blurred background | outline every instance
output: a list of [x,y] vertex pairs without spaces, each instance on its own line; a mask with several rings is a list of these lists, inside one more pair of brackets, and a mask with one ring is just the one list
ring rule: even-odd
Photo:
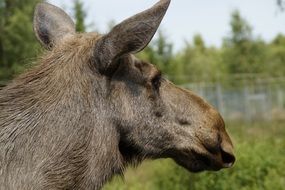
[[[169,160],[147,161],[137,168],[129,168],[124,179],[117,177],[106,186],[105,190],[117,189],[122,190],[206,190],[226,190],[230,189],[247,190],[285,190],[285,0],[225,0],[177,1],[173,0],[168,12],[156,36],[146,49],[138,55],[142,59],[146,60],[156,65],[163,72],[164,76],[176,84],[189,89],[199,94],[218,109],[226,121],[227,128],[233,139],[236,151],[237,161],[234,168],[215,173],[211,172],[206,172],[198,174],[191,174]],[[34,37],[32,26],[33,11],[36,3],[41,0],[0,0],[0,88],[4,86],[13,78],[36,63],[37,58],[43,51]],[[49,2],[66,10],[73,18],[76,23],[77,32],[96,31],[102,33],[106,33],[117,23],[130,16],[151,6],[156,0],[135,1],[129,0],[116,1],[112,0],[49,0]]]

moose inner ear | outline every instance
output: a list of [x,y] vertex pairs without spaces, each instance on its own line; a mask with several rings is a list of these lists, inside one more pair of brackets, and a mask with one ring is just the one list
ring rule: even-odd
[[47,3],[39,3],[36,7],[34,15],[34,30],[37,38],[46,49],[50,49],[61,40],[65,36],[69,34],[74,34],[75,32],[75,25],[71,18],[61,9],[57,7]]
[[96,56],[99,60],[99,71],[103,72],[115,66],[111,65],[116,63],[114,60],[124,55],[132,53],[136,53],[144,49],[152,39],[158,28],[169,6],[171,0],[161,0],[151,8],[133,16],[130,18],[115,26],[111,31],[111,32],[104,36],[97,42],[95,50]]

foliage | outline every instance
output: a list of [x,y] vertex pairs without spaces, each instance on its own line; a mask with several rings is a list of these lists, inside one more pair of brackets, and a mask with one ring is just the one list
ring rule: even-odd
[[84,11],[83,4],[81,0],[74,0],[74,8],[73,6],[74,17],[76,21],[75,26],[76,24],[76,31],[79,32],[85,32],[86,30],[85,22],[86,12]]
[[173,48],[173,44],[168,40],[166,35],[161,31],[163,30],[159,30],[157,36],[145,50],[139,55],[143,60],[147,60],[151,63],[155,64],[162,72],[166,74],[166,77],[170,78],[171,76],[176,74],[175,69],[173,63],[174,59]]
[[276,37],[272,42],[268,43],[257,37],[256,38],[252,32],[252,28],[248,22],[240,15],[239,11],[235,10],[231,15],[230,28],[230,33],[225,38],[221,48],[207,47],[204,42],[202,36],[198,34],[193,37],[192,43],[186,41],[184,47],[176,53],[173,52],[172,43],[168,40],[166,35],[160,30],[156,38],[140,55],[141,58],[150,62],[158,66],[166,76],[169,79],[177,84],[181,84],[196,81],[212,82],[221,81],[225,81],[230,78],[231,75],[244,75],[253,74],[256,76],[281,77],[285,75],[284,67],[285,61],[284,62],[285,49],[284,36],[281,34]]
[[220,50],[213,48],[208,48],[206,47],[202,38],[203,37],[198,34],[194,36],[193,41],[194,41],[193,45],[187,42],[185,44],[184,48],[177,57],[176,62],[180,63],[182,68],[181,70],[183,73],[180,78],[180,82],[184,83],[188,81],[194,81],[198,80],[207,81],[213,81],[221,75],[225,71],[222,64],[220,64],[221,58],[220,54],[221,54]]
[[230,189],[249,190],[261,190],[259,189],[269,190],[273,189],[280,190],[284,189],[285,183],[285,139],[283,138],[285,134],[285,129],[283,123],[254,123],[250,124],[234,123],[228,126],[231,136],[233,137],[236,151],[237,161],[233,169],[224,170],[217,172],[206,172],[195,174],[191,174],[184,169],[178,166],[170,160],[162,160],[147,162],[137,169],[129,169],[127,173],[124,182],[121,178],[116,178],[104,188],[106,190],[112,189],[125,190],[134,190],[138,189],[143,190],[157,190],[161,189],[166,190],[171,190],[175,189],[184,190],[226,190]]
[[[144,60],[154,64],[161,70],[165,77],[178,84],[187,83],[191,81],[203,81],[207,82],[224,81],[229,75],[254,74],[277,77],[285,75],[285,44],[284,35],[280,34],[271,42],[267,43],[253,35],[251,26],[236,9],[231,16],[230,26],[231,32],[225,37],[222,48],[210,47],[206,46],[201,35],[194,35],[192,43],[186,41],[184,46],[180,51],[174,52],[172,42],[168,40],[166,33],[162,30],[159,31],[152,43],[138,56]],[[34,5],[41,0],[0,0],[0,11],[1,19],[0,26],[0,81],[9,80],[16,74],[20,73],[34,60],[41,50],[39,45],[34,36],[32,28],[32,18]],[[76,24],[77,31],[82,32],[86,30],[85,20],[86,14],[82,0],[73,0],[73,13]],[[110,27],[114,25],[114,20],[109,23]]]
[[284,76],[285,74],[285,36],[281,34],[279,34],[268,46],[267,50],[268,50],[266,62],[265,69],[269,74],[270,72],[270,76]]
[[243,19],[238,11],[233,11],[232,18],[230,23],[231,27],[231,34],[225,39],[223,47],[223,61],[227,66],[228,71],[230,74],[241,73],[262,73],[264,70],[265,62],[264,62],[266,54],[266,45],[262,40],[258,39],[254,39],[252,32],[252,28],[245,19]]
[[13,75],[17,74],[23,69],[24,65],[31,62],[31,58],[35,57],[39,50],[39,46],[34,36],[33,31],[32,22],[33,8],[39,0],[27,0],[23,1],[17,0],[0,0],[1,20],[0,47],[0,64],[1,68],[0,73],[0,80],[4,80],[11,79]]
[[[0,30],[0,81],[6,81],[12,79],[16,75],[20,73],[32,63],[40,52],[41,50],[39,43],[37,41],[33,31],[33,24],[32,26],[34,8],[37,3],[43,0],[0,0],[0,16],[1,14]],[[74,3],[74,9],[73,9],[76,22],[76,27],[77,31],[81,32],[85,31],[85,12],[83,9],[83,3],[79,0],[75,0]]]

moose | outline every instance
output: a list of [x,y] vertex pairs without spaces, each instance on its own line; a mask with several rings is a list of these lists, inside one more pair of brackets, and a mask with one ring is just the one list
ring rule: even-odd
[[155,34],[170,4],[170,0],[161,0],[151,8],[133,16],[117,25],[109,33],[102,35],[94,32],[88,33],[77,33],[72,19],[61,9],[48,3],[40,3],[36,6],[34,16],[34,30],[37,38],[46,50],[39,60],[37,65],[16,78],[0,91],[0,189],[11,190],[43,190],[75,189],[98,190],[115,175],[123,175],[125,168],[130,165],[137,165],[146,159],[172,158],[175,162],[191,172],[197,172],[207,170],[217,171],[223,168],[230,168],[235,161],[232,142],[226,131],[224,122],[218,111],[201,98],[190,91],[176,86],[162,76],[161,72],[152,64],[136,58],[134,54],[144,49]]

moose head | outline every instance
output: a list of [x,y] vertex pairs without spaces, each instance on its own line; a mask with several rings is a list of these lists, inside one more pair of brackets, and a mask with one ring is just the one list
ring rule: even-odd
[[[129,164],[138,163],[144,159],[171,158],[190,171],[217,170],[231,167],[235,160],[232,143],[226,131],[223,119],[215,109],[200,97],[188,90],[178,87],[163,77],[159,69],[150,63],[136,58],[134,54],[144,49],[155,34],[170,4],[170,0],[161,0],[153,7],[134,16],[115,26],[109,33],[102,35],[95,33],[76,33],[73,21],[64,11],[52,5],[45,3],[38,4],[35,11],[34,20],[34,30],[38,39],[47,50],[45,54],[40,60],[39,66],[24,74],[0,92],[0,118],[5,118],[0,124],[6,128],[0,131],[0,137],[7,138],[5,142],[12,144],[11,149],[17,152],[11,156],[4,154],[10,159],[9,163],[18,162],[18,165],[9,164],[5,167],[25,168],[26,172],[19,172],[15,169],[9,169],[11,178],[22,173],[32,173],[34,178],[40,176],[39,181],[43,180],[46,187],[60,188],[77,186],[83,188],[91,187],[100,188],[103,183],[115,173],[120,173]],[[23,180],[21,184],[26,183],[31,180]]]
[[137,59],[134,54],[144,49],[151,40],[158,28],[170,4],[170,0],[161,0],[151,8],[132,17],[117,25],[107,35],[100,35],[95,33],[79,34],[75,32],[74,24],[70,17],[57,7],[44,3],[37,6],[35,14],[34,27],[38,40],[48,49],[57,53],[60,52],[64,56],[66,52],[73,54],[84,51],[76,56],[71,62],[61,62],[67,67],[79,66],[78,70],[82,69],[89,70],[90,80],[94,80],[94,88],[97,92],[96,101],[100,101],[104,105],[101,111],[99,108],[96,112],[102,112],[102,119],[110,121],[120,137],[119,148],[123,158],[131,162],[145,158],[163,158],[168,157],[172,158],[178,163],[191,171],[212,170],[231,167],[235,160],[231,141],[225,129],[224,121],[218,112],[201,98],[189,91],[179,87],[162,77],[161,71],[150,63]]

